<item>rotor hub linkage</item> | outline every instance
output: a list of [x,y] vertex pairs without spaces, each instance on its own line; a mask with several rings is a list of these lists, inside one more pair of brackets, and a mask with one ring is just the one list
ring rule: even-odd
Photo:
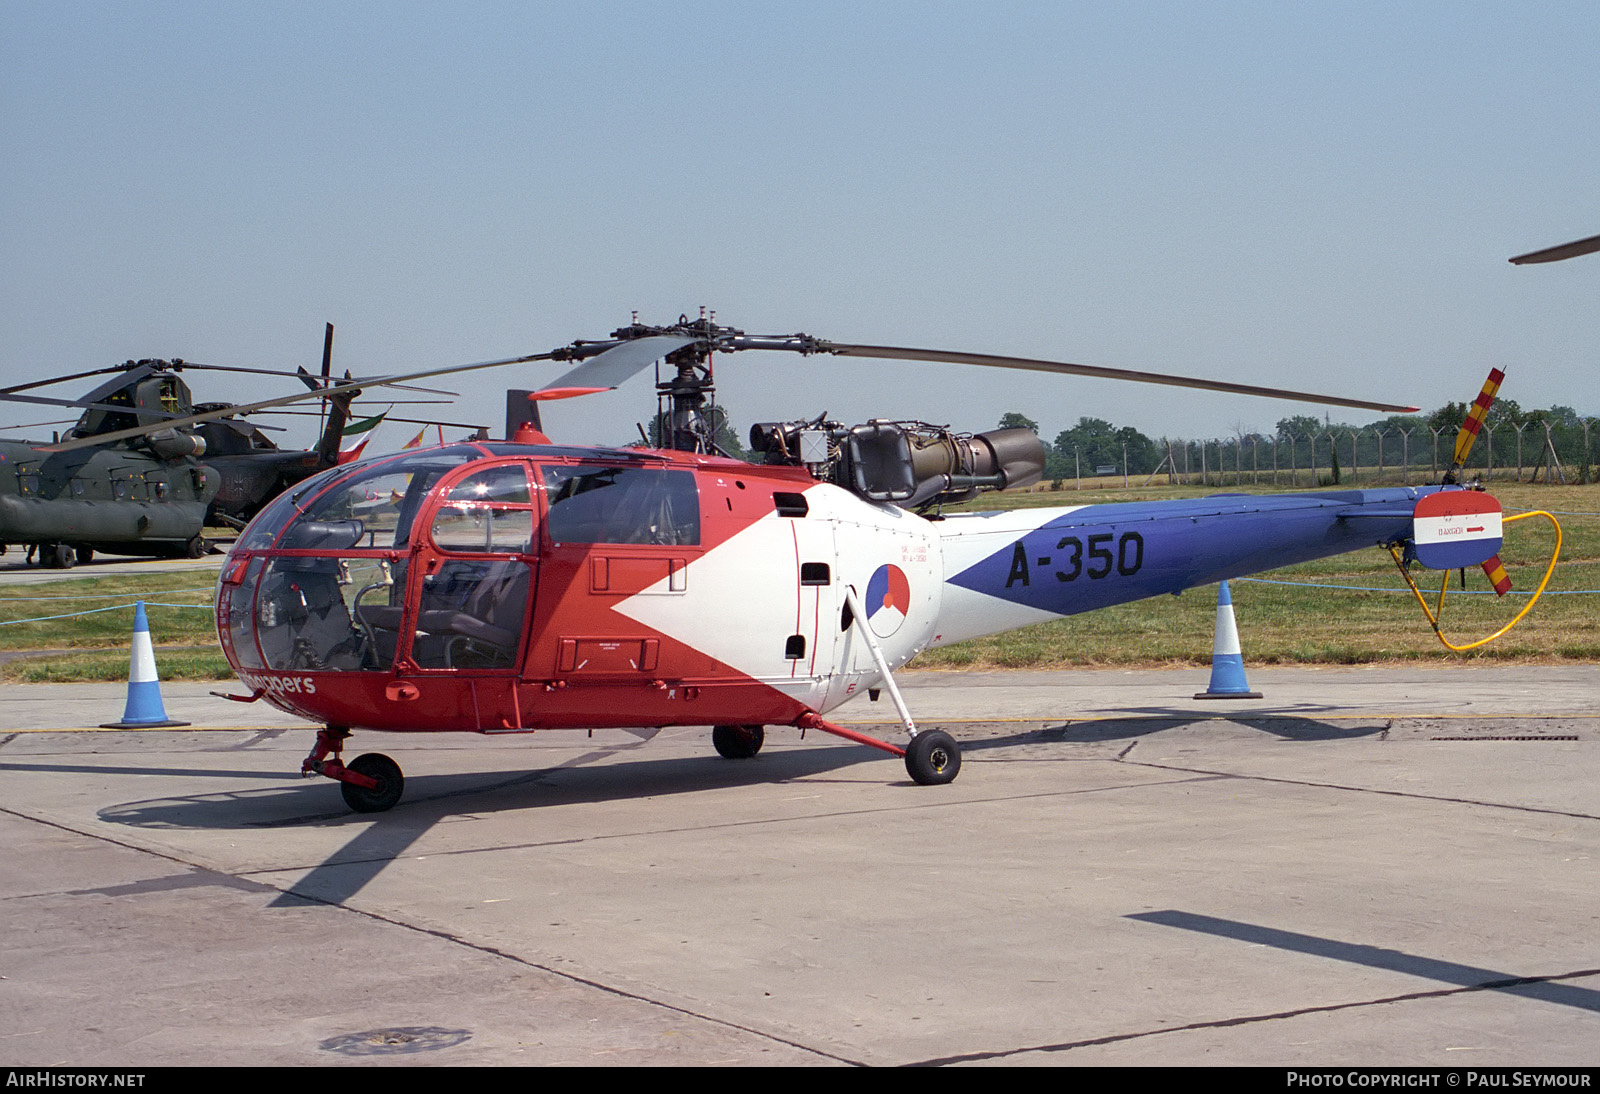
[[717,325],[713,315],[703,312],[696,320],[681,314],[676,324],[657,326],[634,322],[613,331],[606,341],[577,341],[550,354],[554,360],[583,361],[599,356],[626,343],[653,338],[674,340],[680,343],[662,353],[669,373],[658,380],[658,443],[666,448],[696,452],[720,452],[714,438],[718,427],[709,409],[714,403],[715,382],[711,355],[749,349],[787,350],[804,354],[824,351],[824,343],[805,334],[749,337],[740,329]]

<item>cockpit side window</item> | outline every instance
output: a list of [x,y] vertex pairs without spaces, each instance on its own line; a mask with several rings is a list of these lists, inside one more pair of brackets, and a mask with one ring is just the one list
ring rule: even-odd
[[598,467],[591,465],[554,465],[543,468],[544,485],[549,508],[547,524],[550,540],[556,543],[584,543],[698,545],[700,541],[700,519],[697,487],[691,471],[651,467]]
[[531,552],[534,515],[526,468],[520,463],[498,465],[474,472],[450,488],[435,514],[430,534],[435,546],[445,551],[469,553],[523,554]]

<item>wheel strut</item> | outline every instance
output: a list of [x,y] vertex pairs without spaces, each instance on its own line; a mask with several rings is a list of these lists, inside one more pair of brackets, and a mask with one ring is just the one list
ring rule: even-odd
[[351,732],[344,727],[328,726],[318,732],[314,747],[302,764],[301,773],[304,778],[319,775],[339,781],[345,802],[356,812],[381,812],[392,808],[399,800],[403,791],[404,778],[399,765],[387,756],[375,753],[359,756],[347,766],[342,761],[340,753]]

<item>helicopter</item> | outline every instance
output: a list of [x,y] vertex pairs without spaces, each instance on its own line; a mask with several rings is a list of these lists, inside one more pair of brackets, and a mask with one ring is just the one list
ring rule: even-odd
[[[43,566],[62,569],[90,560],[95,552],[200,557],[211,550],[203,529],[227,525],[242,529],[263,505],[289,486],[335,464],[356,390],[347,389],[327,401],[326,422],[316,449],[281,449],[258,427],[241,419],[227,403],[195,403],[182,373],[197,369],[295,376],[314,392],[328,386],[333,327],[326,325],[321,379],[301,369],[294,373],[149,359],[0,390],[0,400],[84,408],[73,428],[47,446],[39,442],[0,440],[0,547],[24,543],[37,550]],[[22,394],[35,388],[110,372],[117,375],[76,401]],[[186,428],[171,423],[199,411],[209,418]],[[131,428],[134,436],[107,436]]]
[[[352,730],[497,734],[611,727],[711,726],[715,752],[734,760],[756,756],[769,726],[826,732],[901,757],[913,783],[945,785],[960,772],[960,747],[947,732],[918,730],[893,673],[930,647],[1375,545],[1390,547],[1404,567],[1498,566],[1502,514],[1488,495],[1457,485],[945,513],[945,506],[1040,479],[1044,445],[1028,428],[968,434],[921,422],[878,420],[851,426],[820,417],[752,426],[756,463],[727,456],[714,441],[712,355],[754,350],[957,363],[1117,378],[1403,412],[1417,409],[1269,388],[1045,360],[824,341],[807,335],[749,336],[703,315],[658,328],[634,321],[606,338],[459,370],[533,361],[579,362],[549,385],[509,396],[506,438],[416,449],[331,468],[290,488],[264,509],[235,542],[219,574],[214,611],[222,648],[248,695],[322,725],[301,774],[335,779],[352,810],[379,813],[401,800],[404,772],[381,752],[341,758]],[[657,447],[579,447],[554,444],[538,425],[540,403],[614,388],[653,363],[657,366]],[[904,747],[831,722],[825,715],[854,697],[888,692],[909,739]]]

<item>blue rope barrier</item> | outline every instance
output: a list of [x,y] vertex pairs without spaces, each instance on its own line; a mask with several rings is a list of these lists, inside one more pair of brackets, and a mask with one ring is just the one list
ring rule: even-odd
[[[1409,594],[1410,590],[1405,588],[1352,586],[1305,582],[1296,582],[1244,577],[1229,580],[1242,583],[1246,582],[1287,586],[1309,587],[1335,590]],[[1600,590],[1552,590],[1546,589],[1544,596],[1565,595],[1591,595],[1600,592]],[[1451,595],[1495,595],[1493,590],[1455,590]],[[1504,595],[1528,596],[1532,593],[1518,590],[1513,590]]]
[[[135,608],[136,601],[125,604],[42,617],[4,621],[0,621],[0,626],[35,622],[52,621]],[[212,610],[214,605],[178,604],[145,601],[147,607],[162,607],[185,608]]]
[[[122,594],[90,594],[29,597],[0,597],[0,605],[32,601],[71,600],[98,599],[119,599],[129,594]],[[175,590],[166,590],[178,595],[208,593],[212,593],[212,588],[208,586],[204,588]]]

